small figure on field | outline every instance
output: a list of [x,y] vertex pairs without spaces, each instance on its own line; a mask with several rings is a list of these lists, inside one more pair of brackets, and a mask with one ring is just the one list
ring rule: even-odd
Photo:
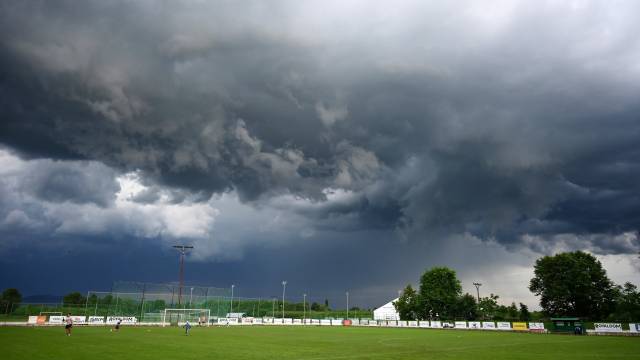
[[188,336],[190,332],[191,327],[191,323],[190,325],[189,321],[186,321],[185,326],[184,324],[185,331],[185,335],[187,335]]
[[68,313],[65,319],[65,332],[68,337],[69,335],[70,337],[73,324],[73,320],[70,313]]
[[122,320],[120,319],[118,319],[114,328],[115,331],[118,332],[119,332],[120,327]]

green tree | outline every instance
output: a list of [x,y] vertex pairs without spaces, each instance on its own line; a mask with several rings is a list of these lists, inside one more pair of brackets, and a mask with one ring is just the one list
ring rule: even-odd
[[83,306],[85,303],[85,297],[83,297],[81,293],[77,292],[71,292],[63,297],[63,302],[65,306],[78,305],[82,304]]
[[507,306],[508,318],[512,320],[518,319],[519,315],[518,309],[514,301],[512,303],[508,308]]
[[456,318],[463,318],[466,320],[475,320],[478,316],[476,298],[472,295],[467,293],[459,298],[456,311]]
[[456,306],[462,291],[461,283],[457,278],[455,271],[446,267],[434,267],[423,274],[420,281],[420,290],[419,288],[420,300],[419,317],[422,319],[427,319],[431,316],[437,315],[441,318],[452,318],[455,314]]
[[98,300],[98,298],[96,294],[91,294],[88,298],[87,300],[88,304],[93,304],[93,305],[97,304]]
[[[166,308],[166,303],[165,301],[161,299],[157,299],[152,302],[151,309],[156,310],[162,310]],[[213,305],[209,305],[212,307],[213,307]]]
[[520,303],[519,306],[520,306],[519,315],[519,320],[524,321],[528,321],[531,319],[531,315],[526,304]]
[[478,305],[479,310],[481,315],[483,319],[493,319],[498,312],[499,308],[497,301],[500,296],[491,293],[489,297],[482,297]]
[[640,293],[635,285],[627,281],[618,291],[614,313],[610,316],[611,320],[624,321],[632,322],[640,318]]
[[594,320],[603,319],[613,311],[616,290],[614,285],[608,277],[602,265],[594,256],[580,251],[561,253],[554,256],[545,256],[537,260],[534,269],[535,278],[531,279],[529,288],[535,295],[540,296],[540,305],[546,314],[552,316],[574,316],[587,317]]
[[107,294],[109,295],[105,295],[101,300],[100,298],[100,304],[104,305],[108,305],[112,303],[113,301],[113,296],[111,294]]
[[415,320],[417,319],[420,301],[419,297],[417,293],[412,287],[411,285],[407,285],[398,300],[393,303],[393,304],[398,312],[401,320]]
[[15,288],[6,288],[2,294],[1,301],[5,307],[5,312],[10,312],[14,305],[22,302],[22,296],[20,292]]

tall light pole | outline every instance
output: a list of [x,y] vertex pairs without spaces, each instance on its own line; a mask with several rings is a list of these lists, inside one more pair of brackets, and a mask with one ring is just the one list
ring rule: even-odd
[[234,289],[235,285],[233,283],[231,286],[231,299],[230,310],[230,314],[234,313],[233,312],[233,299]]
[[307,294],[305,292],[303,295],[303,325],[306,321],[306,298]]
[[191,287],[190,290],[190,296],[189,307],[193,306],[192,305],[192,303],[193,289],[195,288]]
[[282,303],[283,301],[282,308],[282,319],[284,319],[284,315],[285,297],[285,292],[287,281],[282,281],[283,288]]
[[478,303],[480,303],[479,289],[482,284],[477,282],[475,282],[472,284],[476,287],[477,291],[477,295]]
[[349,316],[349,293],[347,290],[346,295],[346,300],[347,308],[346,317],[348,320]]
[[193,249],[194,247],[193,246],[183,245],[176,245],[172,247],[175,248],[179,250],[180,254],[179,277],[179,290],[178,305],[180,305],[181,301],[182,289],[184,285],[184,258],[187,250],[189,249]]
[[275,304],[276,298],[274,295],[272,298],[272,318],[275,318]]

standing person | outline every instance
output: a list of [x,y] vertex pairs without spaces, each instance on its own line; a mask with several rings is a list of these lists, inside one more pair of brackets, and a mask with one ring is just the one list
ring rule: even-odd
[[73,320],[70,313],[68,313],[65,319],[65,332],[67,336],[71,336],[71,332],[73,324]]
[[185,330],[185,335],[188,336],[190,332],[191,326],[188,320],[187,320],[184,326]]

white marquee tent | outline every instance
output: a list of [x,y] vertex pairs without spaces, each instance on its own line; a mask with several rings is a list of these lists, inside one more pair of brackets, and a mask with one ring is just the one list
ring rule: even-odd
[[389,302],[378,308],[374,309],[373,316],[374,314],[374,320],[400,320],[399,312],[397,312],[393,303],[399,299],[397,298]]

